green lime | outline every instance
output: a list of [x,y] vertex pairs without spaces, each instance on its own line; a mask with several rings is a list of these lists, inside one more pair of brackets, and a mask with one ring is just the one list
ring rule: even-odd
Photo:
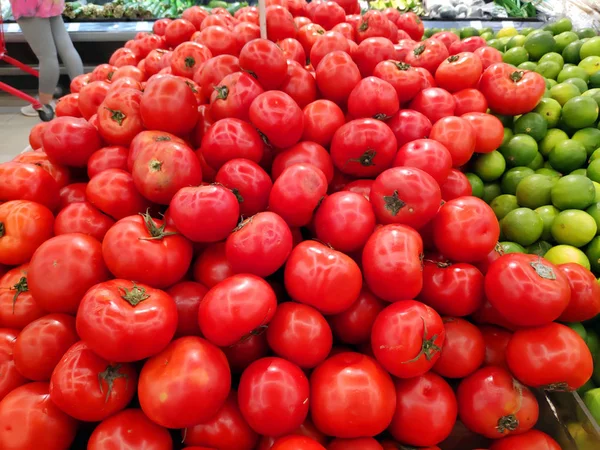
[[489,153],[480,155],[473,165],[474,172],[484,181],[493,181],[501,177],[506,168],[506,163],[502,154],[497,151],[494,151]]
[[556,78],[559,83],[561,83],[567,79],[572,78],[579,78],[583,79],[586,83],[589,79],[589,75],[583,68],[576,66],[569,66],[565,64],[564,68],[560,72]]
[[581,168],[574,170],[568,173],[570,174],[573,175],[578,175],[587,176],[587,169],[585,168]]
[[559,83],[556,80],[552,79],[546,79],[546,84],[548,88],[549,89]]
[[557,243],[562,244],[571,245],[575,247],[581,247],[587,244],[593,239],[597,232],[597,225],[593,217],[585,211],[575,210],[564,210],[556,217],[551,229],[552,235]]
[[511,37],[506,46],[507,49],[511,49],[515,47],[522,47],[524,44],[526,40],[526,36],[522,35],[514,35],[516,36]]
[[507,37],[509,38],[519,34],[517,30],[513,27],[507,27],[499,30],[496,35],[499,38],[503,38]]
[[598,228],[597,235],[600,230],[600,202],[594,202],[591,206],[586,209],[586,211],[595,221]]
[[595,150],[594,150],[588,161],[588,163],[590,163],[595,160],[599,158],[600,158],[600,148],[599,148]]
[[508,142],[506,145],[502,146],[499,150],[504,157],[508,165],[512,167],[519,166],[525,166],[533,161],[538,150],[538,146],[536,140],[532,137],[526,134],[515,134]]
[[568,245],[558,245],[551,248],[544,256],[548,261],[556,265],[570,263],[576,263],[590,270],[590,261],[584,252],[575,247]]
[[487,41],[488,46],[489,46],[496,49],[500,51],[503,51],[504,47],[504,45],[500,39],[491,39]]
[[494,32],[492,28],[490,27],[484,27],[479,30],[480,35],[487,32],[492,33]]
[[580,143],[585,147],[587,155],[590,156],[600,145],[600,130],[596,128],[590,128],[584,128],[579,130],[573,134],[572,139]]
[[534,172],[533,170],[527,167],[514,167],[507,171],[503,176],[501,181],[501,185],[502,193],[507,194],[515,195],[517,187],[520,181],[526,177],[533,174]]
[[544,138],[548,130],[548,125],[544,117],[540,114],[536,112],[532,112],[521,115],[514,123],[514,134],[525,134],[531,136],[537,141],[539,141]]
[[562,118],[567,126],[577,129],[581,129],[593,125],[597,120],[599,112],[599,107],[595,100],[589,97],[579,96],[569,100],[564,104],[562,112]]
[[475,36],[479,36],[479,32],[476,28],[472,27],[465,27],[460,30],[460,35],[461,39],[466,39],[464,38]]
[[576,85],[563,83],[559,83],[550,89],[551,98],[557,101],[562,107],[565,103],[569,100],[582,94]]
[[582,79],[580,78],[569,78],[562,83],[566,83],[573,84],[578,88],[581,93],[587,91],[588,87],[587,83]]
[[587,329],[586,343],[589,349],[593,356],[595,362],[597,362],[597,358],[600,347],[600,337],[595,331],[591,329]]
[[580,39],[588,38],[592,38],[596,36],[597,34],[595,30],[591,28],[584,28],[578,31],[577,32],[577,33]]
[[600,160],[596,159],[589,164],[587,168],[587,177],[591,179],[591,180],[595,182],[600,183]]
[[590,75],[589,84],[590,87],[593,88],[600,88],[600,70],[598,70],[598,71]]
[[587,337],[587,332],[584,326],[579,322],[574,322],[570,323],[565,324],[574,331],[585,341],[586,341]]
[[600,423],[600,388],[595,388],[597,389],[592,389],[588,391],[584,394],[584,402],[589,411],[594,419],[595,419],[597,423]]
[[483,34],[482,32],[480,36],[487,41],[492,40],[494,36],[493,32],[484,32]]
[[578,40],[579,38],[576,33],[571,31],[567,31],[559,34],[555,36],[555,41],[556,43],[554,49],[555,52],[562,53],[567,46],[572,43]]
[[505,126],[504,130],[504,134],[503,139],[501,146],[501,147],[507,144],[514,135],[512,129],[510,128],[506,128]]
[[582,93],[582,96],[589,97],[593,98],[599,106],[600,104],[600,88],[592,88]]
[[593,181],[593,182],[595,189],[596,193],[595,197],[594,202],[600,202],[600,183],[596,182]]
[[552,98],[543,98],[539,102],[534,111],[542,116],[546,121],[548,128],[553,128],[558,124],[561,114],[562,108],[559,102]]
[[542,220],[543,224],[543,231],[541,237],[542,240],[549,240],[552,238],[551,229],[553,223],[560,211],[552,205],[546,205],[536,208],[535,210]]
[[519,31],[520,34],[526,36],[534,31],[535,29],[531,27],[523,27],[525,28],[521,28]]
[[573,27],[572,24],[571,20],[567,18],[562,18],[557,21],[549,25],[549,28],[552,33],[557,34],[558,34],[571,31]]
[[563,175],[553,169],[549,168],[540,168],[535,171],[536,174],[539,174],[549,176],[549,177],[557,179],[561,177]]
[[592,181],[585,176],[577,175],[567,175],[560,178],[553,187],[551,193],[552,204],[561,210],[572,209],[578,209],[582,210],[587,208],[594,202],[596,194],[596,190]]
[[483,195],[482,199],[488,204],[492,202],[495,198],[502,194],[502,190],[500,184],[497,182],[492,182],[490,183],[484,183]]
[[504,254],[513,253],[527,253],[525,248],[519,244],[515,242],[503,241],[505,242],[500,242],[499,244]]
[[548,243],[549,242],[542,240],[540,240],[535,243],[529,246],[527,246],[526,250],[528,254],[532,254],[536,255],[541,256],[543,257],[546,252],[551,248],[552,248],[552,244]]
[[590,264],[592,269],[596,273],[600,272],[600,236],[596,236],[588,245],[586,249],[585,254],[589,260],[588,270]]
[[528,61],[529,57],[528,53],[524,47],[514,47],[509,49],[504,53],[503,57],[503,61],[508,64],[515,66],[515,67],[527,61]]
[[534,159],[531,163],[526,166],[527,167],[531,168],[533,170],[537,170],[543,167],[544,163],[544,159],[540,152],[538,151]]
[[465,174],[472,188],[472,195],[476,197],[481,198],[483,197],[483,181],[476,174],[472,173],[467,173]]
[[490,204],[490,206],[494,212],[498,220],[502,219],[511,211],[519,207],[516,196],[508,194],[502,194],[493,199],[493,200]]
[[548,205],[551,203],[551,190],[557,180],[554,178],[548,176],[537,174],[533,174],[522,179],[518,185],[517,184],[516,195],[517,201],[520,206],[534,209],[541,206]]
[[518,208],[509,212],[502,220],[501,225],[502,231],[508,240],[515,242],[523,246],[531,245],[539,239],[543,231],[543,222],[540,216],[534,210],[527,208]]
[[600,36],[594,36],[587,41],[583,44],[580,50],[580,55],[581,61],[590,56],[600,56]]
[[558,64],[561,70],[563,70],[562,69],[564,65],[564,59],[561,54],[560,54],[556,52],[551,52],[544,55],[539,59],[539,63],[548,62],[554,62]]
[[[596,388],[596,386],[592,379],[589,379],[584,385],[577,389],[577,393],[582,397],[583,397],[585,393]],[[578,447],[576,448],[586,448],[580,445],[576,440],[576,443]],[[583,427],[580,429],[584,432],[583,433],[587,434],[583,428]]]
[[583,145],[576,141],[570,139],[568,140],[564,140],[556,144],[556,145],[549,155],[549,161],[553,169],[563,173],[569,173],[583,166],[587,159],[587,154]]
[[547,157],[555,147],[558,143],[569,139],[568,135],[562,130],[558,129],[549,129],[545,137],[540,141],[539,146],[539,150],[543,157]]
[[517,68],[524,70],[535,71],[538,66],[537,63],[530,61],[525,61],[518,65]]
[[590,77],[594,74],[600,70],[600,56],[589,56],[583,60],[577,65],[586,71]]
[[560,66],[556,62],[550,61],[540,62],[535,69],[535,71],[546,78],[551,79],[556,79],[561,70]]
[[524,47],[527,51],[531,59],[536,61],[540,59],[544,54],[551,52],[554,48],[556,43],[552,34],[553,33],[547,32],[541,31],[541,32],[529,34],[524,44]]
[[504,127],[506,127],[511,128],[513,123],[513,116],[496,114],[492,114],[500,120]]
[[579,55],[581,46],[582,48],[583,42],[580,40],[569,43],[563,50],[562,53],[565,63],[578,64],[581,60]]

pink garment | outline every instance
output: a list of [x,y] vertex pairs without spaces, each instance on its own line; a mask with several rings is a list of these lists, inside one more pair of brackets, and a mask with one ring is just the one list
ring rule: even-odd
[[64,0],[10,0],[13,16],[16,20],[22,17],[32,17],[47,18],[61,15],[64,9]]

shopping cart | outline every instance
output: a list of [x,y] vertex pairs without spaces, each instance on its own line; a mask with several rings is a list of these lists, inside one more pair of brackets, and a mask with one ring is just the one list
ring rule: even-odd
[[[54,110],[48,105],[43,105],[35,98],[5,83],[0,81],[0,90],[17,97],[32,104],[33,108],[37,111],[41,120],[46,122],[52,120],[54,116]],[[12,65],[36,77],[40,77],[38,71],[23,63],[9,56],[8,55],[6,49],[2,15],[0,11],[0,60]]]

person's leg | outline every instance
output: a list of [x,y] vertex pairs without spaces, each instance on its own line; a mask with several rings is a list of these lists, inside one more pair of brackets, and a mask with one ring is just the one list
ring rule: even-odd
[[81,58],[74,46],[66,29],[63,21],[62,16],[58,16],[50,18],[50,24],[55,45],[62,61],[65,65],[69,76],[71,80],[77,76],[83,74],[83,66]]
[[38,59],[39,63],[39,100],[43,105],[50,104],[53,98],[54,91],[58,83],[60,74],[56,48],[52,37],[52,33],[49,19],[45,18],[27,17],[23,17],[17,20],[17,21],[27,42]]

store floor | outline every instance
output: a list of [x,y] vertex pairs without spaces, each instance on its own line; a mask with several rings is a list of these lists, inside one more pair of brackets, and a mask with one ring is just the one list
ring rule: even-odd
[[28,145],[28,138],[30,129],[40,120],[35,117],[26,117],[17,112],[12,113],[0,113],[0,163],[8,161],[12,159],[24,150]]

